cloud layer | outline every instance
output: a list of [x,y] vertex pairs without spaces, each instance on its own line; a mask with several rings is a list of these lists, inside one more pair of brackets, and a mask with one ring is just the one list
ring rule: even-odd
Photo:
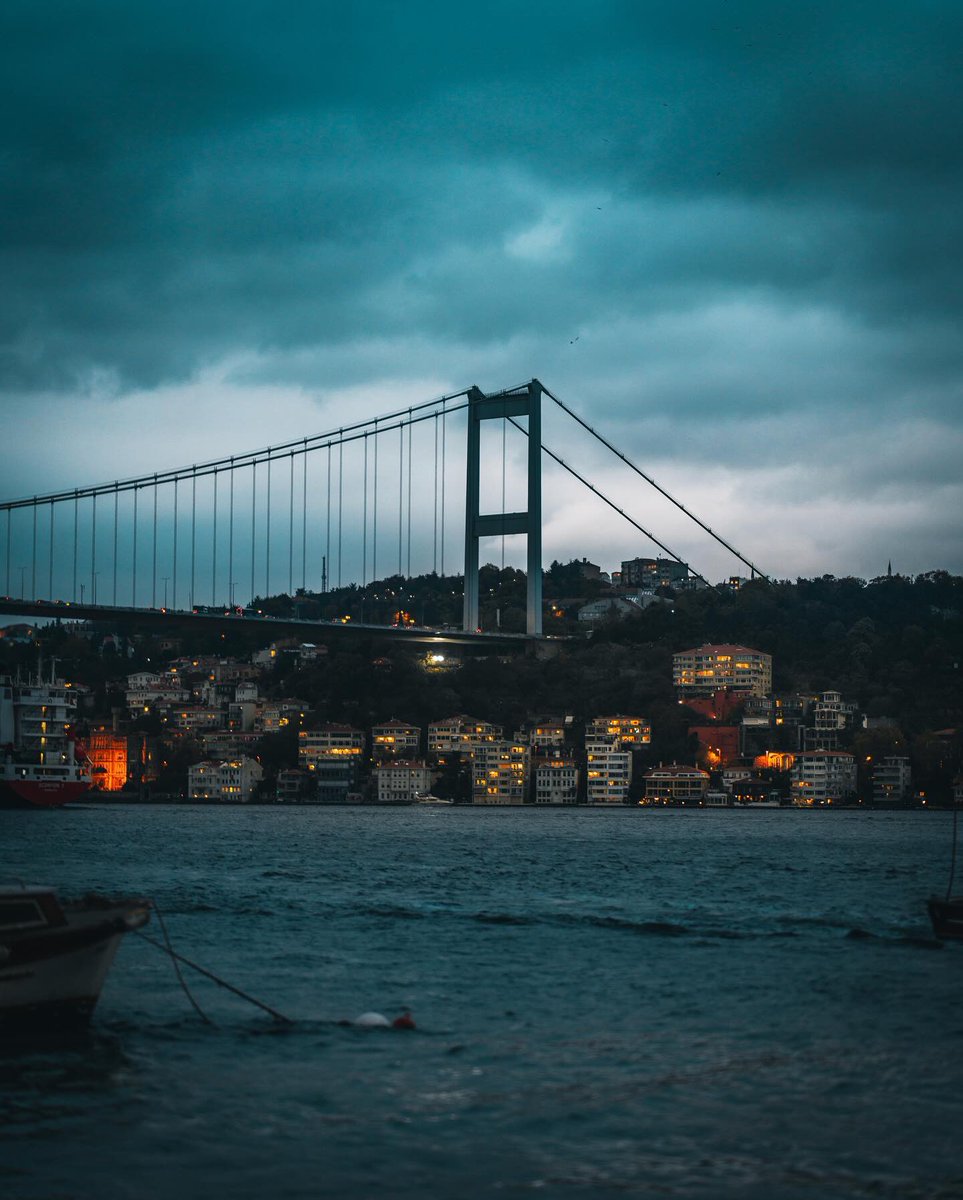
[[[472,382],[495,389],[537,375],[686,497],[722,508],[729,538],[779,575],[933,569],[963,570],[954,514],[960,508],[962,128],[958,80],[963,11],[955,4],[725,2],[486,5],[481,13],[386,2],[346,4],[12,4],[0,16],[1,175],[4,201],[0,225],[0,404],[18,454],[6,464],[7,496],[112,477],[103,456],[153,470],[339,424],[339,397],[371,404],[365,416]],[[644,551],[612,529],[595,547],[591,501],[571,497],[567,533],[548,528],[558,552],[606,560]],[[190,394],[198,422],[186,445],[178,398]],[[152,432],[137,438],[135,412]]]

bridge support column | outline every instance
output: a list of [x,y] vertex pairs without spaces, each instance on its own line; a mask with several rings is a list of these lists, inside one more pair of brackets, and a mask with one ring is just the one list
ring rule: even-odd
[[[464,606],[463,630],[473,632],[479,625],[479,542],[481,537],[524,533],[527,538],[527,634],[539,638],[542,632],[541,471],[541,384],[533,379],[525,388],[488,395],[473,386],[469,391],[467,462]],[[527,512],[479,514],[480,430],[482,420],[528,417]]]

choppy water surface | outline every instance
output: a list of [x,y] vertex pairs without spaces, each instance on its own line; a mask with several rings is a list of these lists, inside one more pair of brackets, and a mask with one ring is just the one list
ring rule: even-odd
[[[930,937],[923,900],[946,881],[949,823],[947,814],[639,812],[92,807],[56,813],[0,813],[0,873],[55,884],[66,895],[94,889],[155,897],[177,949],[295,1019],[288,1028],[190,972],[189,982],[212,1027],[191,1009],[166,958],[133,936],[124,941],[89,1034],[62,1045],[6,1046],[0,1059],[0,1195],[16,1200],[368,1197],[654,1196],[784,1198],[963,1197],[963,946],[939,947]],[[407,1005],[419,1026],[414,1033],[352,1028],[337,1022],[374,1008],[393,1018]]]

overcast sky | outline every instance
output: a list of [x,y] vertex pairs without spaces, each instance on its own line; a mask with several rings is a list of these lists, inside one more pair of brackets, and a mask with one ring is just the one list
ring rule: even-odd
[[[172,467],[310,434],[471,385],[492,391],[537,376],[767,572],[782,577],[963,569],[962,337],[963,6],[957,0],[589,2],[384,3],[7,1],[0,12],[0,374],[2,499]],[[546,474],[546,560],[584,555],[608,569],[654,547],[586,494]],[[655,498],[551,417],[545,430],[645,526],[717,579],[742,568],[668,514]]]

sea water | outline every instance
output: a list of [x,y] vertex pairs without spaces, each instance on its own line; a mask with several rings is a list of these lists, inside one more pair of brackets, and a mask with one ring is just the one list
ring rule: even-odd
[[[175,950],[292,1019],[285,1025],[184,966],[194,1010],[165,955],[134,935],[124,940],[88,1034],[65,1040],[5,1044],[0,1052],[0,1196],[14,1200],[187,1200],[195,1198],[550,1197],[945,1198],[963,1196],[963,946],[936,944],[928,927],[924,898],[947,883],[950,823],[948,813],[529,810],[89,806],[73,811],[0,813],[0,874],[54,885],[66,896],[92,890],[153,898]],[[393,1018],[408,1009],[418,1027],[410,1032],[342,1024],[369,1010]],[[163,937],[156,915],[145,933]]]

